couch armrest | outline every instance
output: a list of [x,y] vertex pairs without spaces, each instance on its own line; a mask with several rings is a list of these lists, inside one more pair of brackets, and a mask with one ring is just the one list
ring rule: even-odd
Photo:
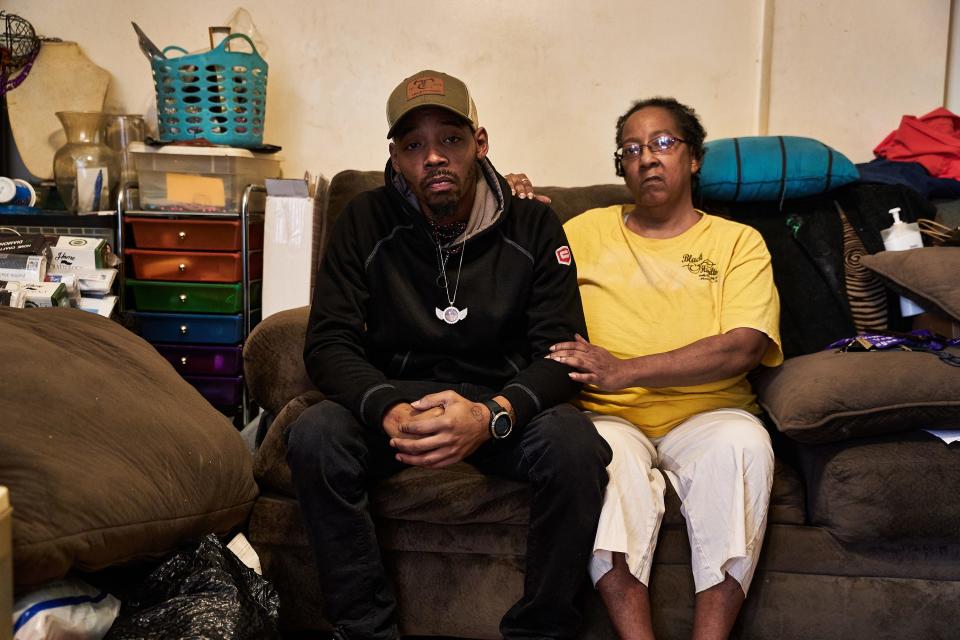
[[243,360],[246,383],[251,396],[259,405],[276,416],[289,401],[307,391],[315,389],[305,369],[302,355],[309,312],[309,305],[276,313],[268,317],[253,329],[243,348]]
[[287,450],[287,433],[292,423],[308,408],[324,399],[323,394],[315,389],[304,393],[291,400],[275,418],[270,425],[265,437],[254,456],[254,476],[260,486],[291,496],[296,496],[289,467],[286,462]]

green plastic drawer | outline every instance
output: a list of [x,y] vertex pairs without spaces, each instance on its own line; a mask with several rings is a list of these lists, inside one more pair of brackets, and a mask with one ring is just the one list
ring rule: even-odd
[[[189,283],[158,281],[147,281],[128,279],[127,284],[129,297],[132,304],[128,303],[131,308],[143,311],[203,313],[223,313],[234,314],[242,312],[241,283],[224,284],[212,283]],[[260,307],[262,281],[257,280],[250,283],[251,307]]]

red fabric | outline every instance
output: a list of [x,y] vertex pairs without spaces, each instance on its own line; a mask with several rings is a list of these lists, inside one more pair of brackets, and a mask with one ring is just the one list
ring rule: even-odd
[[942,178],[960,179],[960,117],[944,108],[939,108],[921,117],[903,116],[899,128],[890,133],[874,150],[874,155],[895,161],[916,162],[924,166],[930,175]]

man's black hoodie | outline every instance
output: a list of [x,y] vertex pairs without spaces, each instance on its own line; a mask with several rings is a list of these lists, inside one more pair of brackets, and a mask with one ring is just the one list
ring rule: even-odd
[[380,430],[385,412],[396,402],[411,402],[390,381],[394,379],[480,384],[507,398],[516,412],[518,429],[541,411],[572,398],[580,386],[569,378],[569,367],[545,358],[551,344],[573,339],[575,332],[587,336],[574,265],[563,229],[555,213],[543,203],[512,197],[508,185],[487,160],[479,162],[478,179],[485,179],[497,202],[498,215],[489,225],[465,240],[461,269],[459,253],[447,261],[448,293],[456,292],[455,306],[469,313],[454,325],[437,318],[436,310],[449,306],[438,264],[437,243],[412,194],[401,192],[403,181],[387,162],[384,187],[360,194],[348,204],[336,223],[316,281],[304,352],[306,368],[315,385],[331,399],[349,408],[362,423]]

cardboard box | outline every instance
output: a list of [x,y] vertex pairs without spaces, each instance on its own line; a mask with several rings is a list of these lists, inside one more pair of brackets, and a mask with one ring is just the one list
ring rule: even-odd
[[23,293],[22,291],[0,290],[0,306],[15,308],[23,308],[25,303]]
[[63,307],[70,306],[67,289],[64,283],[60,282],[43,282],[41,283],[21,283],[21,289],[24,293],[25,299],[25,307]]
[[34,255],[0,253],[0,280],[24,282],[42,282],[47,272],[47,260],[44,256]]
[[58,267],[54,267],[48,271],[47,281],[52,281],[51,276],[58,276],[75,275],[78,281],[79,289],[81,292],[88,293],[95,295],[103,295],[109,293],[116,278],[118,270],[114,268],[102,269],[87,269],[83,268],[75,269],[62,269]]
[[12,510],[10,506],[8,489],[0,485],[0,640],[10,640],[12,632],[13,591],[12,568]]
[[85,297],[80,297],[80,304],[79,308],[84,311],[95,313],[108,318],[111,316],[119,298],[114,295],[108,295],[101,298]]
[[913,329],[925,329],[948,338],[960,338],[960,322],[951,318],[944,314],[936,311],[934,312],[927,312],[914,317],[913,324]]
[[106,267],[106,257],[108,250],[106,239],[93,237],[60,236],[52,249],[52,265],[59,269],[100,269]]
[[11,282],[0,280],[0,306],[4,306],[14,308],[23,308],[25,305],[25,295],[19,282]]
[[36,255],[42,255],[47,256],[49,252],[50,241],[46,237],[39,235],[31,235],[9,234],[0,233],[0,253],[6,253]]
[[72,307],[78,307],[81,294],[81,290],[79,276],[75,273],[54,273],[48,272],[45,278],[45,282],[54,283],[61,283],[65,286],[68,298]]

